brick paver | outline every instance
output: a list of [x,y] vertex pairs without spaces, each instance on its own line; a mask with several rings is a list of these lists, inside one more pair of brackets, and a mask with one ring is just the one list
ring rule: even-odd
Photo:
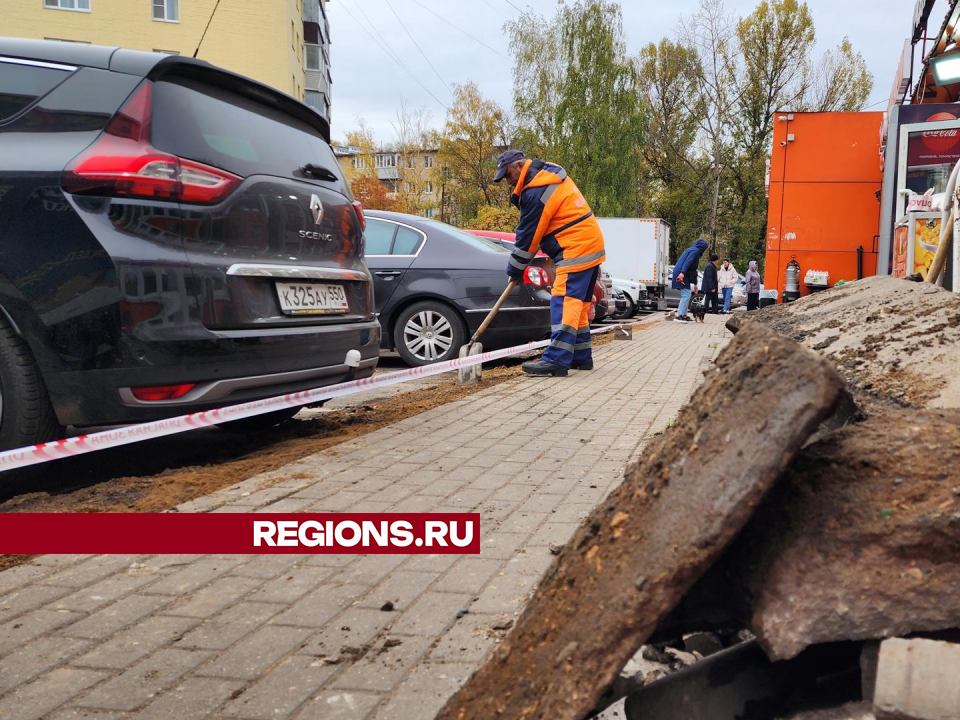
[[668,426],[727,337],[719,317],[699,326],[659,322],[636,334],[632,342],[614,342],[597,349],[597,370],[563,379],[520,378],[437,408],[179,507],[181,512],[478,512],[481,516],[481,553],[477,556],[300,555],[256,556],[46,556],[0,575],[0,717],[113,718],[428,718],[452,694],[507,632],[553,557],[550,546],[566,542],[584,516],[619,482],[625,466],[652,435]]

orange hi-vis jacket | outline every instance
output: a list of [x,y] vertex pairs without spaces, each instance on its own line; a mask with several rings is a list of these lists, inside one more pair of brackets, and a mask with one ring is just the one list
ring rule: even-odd
[[535,159],[526,161],[511,199],[512,203],[519,208],[521,213],[516,232],[516,242],[510,261],[511,275],[520,275],[540,249],[553,259],[558,273],[569,273],[594,268],[605,260],[604,240],[598,223],[582,194],[563,168],[554,164]]

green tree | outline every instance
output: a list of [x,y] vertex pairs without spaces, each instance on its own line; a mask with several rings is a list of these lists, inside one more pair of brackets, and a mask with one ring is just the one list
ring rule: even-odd
[[753,156],[765,155],[772,137],[774,112],[786,108],[796,109],[802,104],[811,86],[811,54],[816,40],[813,20],[806,3],[795,0],[763,0],[751,14],[737,23],[737,38],[743,65],[739,74],[740,101],[733,128],[738,146]]
[[567,66],[557,111],[561,129],[557,160],[572,173],[578,185],[598,215],[633,216],[638,215],[639,149],[644,137],[645,116],[637,83],[636,66],[627,54],[620,5],[606,0],[583,0],[561,10],[563,47]]
[[636,216],[638,211],[639,149],[644,137],[645,119],[634,60],[627,55],[620,5],[608,0],[579,0],[573,5],[561,5],[551,20],[528,12],[506,25],[514,60],[514,109],[519,128],[517,134],[526,151],[562,165],[569,172],[597,214]]
[[640,215],[664,218],[671,226],[671,257],[676,258],[689,243],[692,236],[700,235],[709,222],[709,164],[695,146],[699,133],[699,116],[702,110],[692,99],[696,94],[695,79],[699,72],[699,58],[694,51],[665,37],[659,44],[650,44],[641,51],[638,63],[639,85],[643,88],[649,119],[646,141],[641,147]]
[[510,37],[510,51],[514,58],[513,78],[514,82],[513,110],[517,125],[515,144],[528,155],[544,158],[552,157],[560,142],[560,128],[558,110],[567,67],[562,46],[562,25],[555,20],[549,20],[531,11],[526,11],[503,27]]

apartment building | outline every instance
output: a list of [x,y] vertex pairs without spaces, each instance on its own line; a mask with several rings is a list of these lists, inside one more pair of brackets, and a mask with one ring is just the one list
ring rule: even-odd
[[324,0],[137,0],[2,0],[0,14],[0,35],[120,46],[139,50],[171,53],[194,56],[265,83],[303,101],[330,121],[331,81],[329,54],[330,32]]
[[440,194],[437,185],[438,174],[435,165],[438,148],[417,149],[407,151],[376,149],[351,146],[334,145],[333,149],[346,178],[351,181],[360,173],[375,174],[390,194],[401,196],[410,211],[431,218],[435,216],[440,202]]

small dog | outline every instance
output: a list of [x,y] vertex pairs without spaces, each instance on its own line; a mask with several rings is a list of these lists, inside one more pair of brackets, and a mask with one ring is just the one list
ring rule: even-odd
[[706,322],[705,321],[706,307],[703,298],[698,296],[691,302],[690,311],[693,316],[695,321],[702,323]]

